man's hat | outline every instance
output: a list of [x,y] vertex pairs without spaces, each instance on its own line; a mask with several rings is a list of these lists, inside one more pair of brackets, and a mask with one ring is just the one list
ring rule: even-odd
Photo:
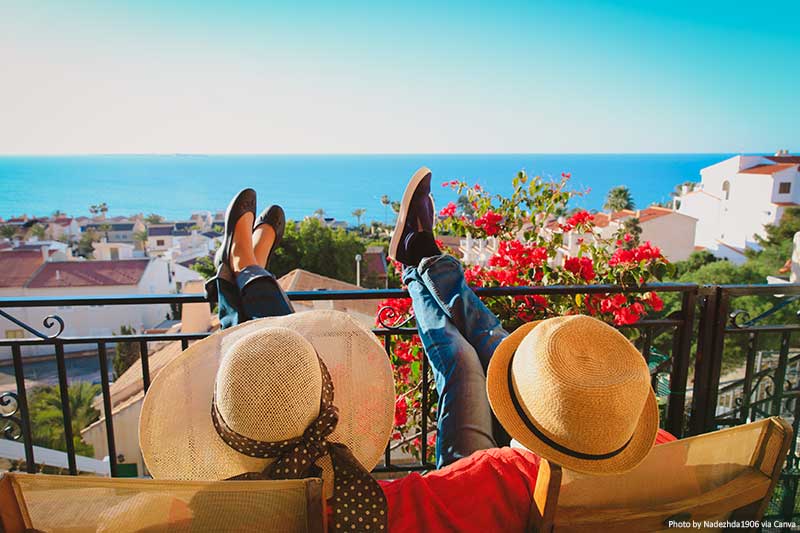
[[343,312],[323,310],[255,320],[225,330],[198,341],[160,371],[147,392],[140,417],[139,438],[145,464],[154,478],[203,480],[322,477],[329,495],[341,488],[343,483],[357,487],[361,504],[375,497],[379,513],[383,494],[367,473],[377,464],[386,447],[392,429],[394,406],[394,388],[390,362],[375,336]]
[[537,455],[571,470],[593,474],[615,474],[630,470],[642,461],[653,446],[659,425],[659,413],[646,362],[639,351],[615,328],[588,316],[574,315],[533,322],[522,326],[499,344],[491,360],[487,374],[488,397],[495,415],[511,436]]

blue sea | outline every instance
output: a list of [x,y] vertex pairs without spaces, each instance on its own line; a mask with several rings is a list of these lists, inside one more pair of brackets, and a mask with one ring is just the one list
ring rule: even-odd
[[600,208],[607,190],[619,184],[629,187],[637,206],[643,207],[655,201],[666,201],[675,186],[685,181],[699,181],[699,169],[728,158],[731,154],[518,154],[484,155],[402,155],[95,155],[83,156],[0,156],[0,217],[49,215],[57,209],[74,216],[89,215],[88,206],[102,202],[108,203],[110,216],[156,213],[173,220],[185,219],[198,210],[223,210],[234,193],[243,187],[254,187],[258,192],[260,206],[280,202],[291,219],[299,219],[323,208],[327,216],[354,222],[352,210],[366,208],[365,220],[392,220],[379,200],[383,194],[395,200],[401,197],[406,181],[420,165],[429,166],[433,172],[433,191],[438,206],[455,199],[454,193],[438,184],[456,178],[479,184],[492,192],[507,193],[511,190],[511,180],[519,170],[557,180],[564,171],[572,174],[572,188],[591,191],[574,202],[575,207]]

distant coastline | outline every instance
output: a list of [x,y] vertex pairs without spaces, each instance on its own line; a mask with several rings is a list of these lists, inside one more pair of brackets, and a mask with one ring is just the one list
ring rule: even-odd
[[667,201],[675,186],[685,181],[699,181],[699,169],[727,158],[731,154],[459,154],[267,155],[161,154],[118,155],[98,155],[0,156],[0,217],[49,215],[57,209],[74,216],[88,215],[89,205],[105,202],[109,207],[108,216],[157,213],[169,219],[184,220],[193,212],[222,210],[233,193],[247,185],[257,189],[262,204],[278,202],[284,206],[290,218],[300,219],[321,208],[327,216],[354,223],[353,209],[367,209],[362,221],[383,221],[391,215],[380,202],[382,194],[397,199],[408,176],[419,166],[429,166],[434,172],[434,198],[441,205],[455,199],[453,192],[437,187],[444,180],[461,179],[480,184],[493,192],[508,193],[515,173],[524,168],[528,173],[557,178],[563,172],[571,172],[573,188],[591,190],[574,205],[586,208],[599,208],[607,191],[617,185],[629,186],[637,206],[644,207],[655,201]]

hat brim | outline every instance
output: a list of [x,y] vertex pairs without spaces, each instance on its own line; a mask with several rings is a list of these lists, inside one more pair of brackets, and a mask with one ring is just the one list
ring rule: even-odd
[[[245,456],[227,445],[217,434],[211,419],[211,408],[216,375],[223,354],[237,340],[262,328],[285,327],[300,333],[312,344],[330,372],[334,388],[334,403],[339,409],[339,421],[329,440],[347,445],[366,470],[371,470],[382,457],[392,429],[394,406],[394,386],[390,364],[382,346],[371,332],[344,313],[332,310],[320,310],[250,321],[214,334],[194,344],[162,369],[153,381],[143,401],[139,427],[139,440],[145,464],[155,479],[223,480],[246,472],[261,472],[273,460]],[[321,465],[327,478],[333,470],[327,458]]]
[[612,475],[626,472],[637,466],[648,454],[653,447],[659,426],[659,412],[654,392],[650,389],[643,409],[631,440],[622,452],[608,459],[591,460],[576,458],[555,449],[537,437],[529,428],[515,408],[509,391],[508,372],[514,354],[522,341],[541,321],[535,321],[521,326],[500,343],[493,354],[487,372],[487,393],[491,407],[496,417],[509,434],[532,452],[567,469],[578,472],[596,475]]

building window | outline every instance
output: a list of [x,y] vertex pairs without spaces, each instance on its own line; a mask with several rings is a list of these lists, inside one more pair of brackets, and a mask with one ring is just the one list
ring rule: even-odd
[[730,196],[730,185],[729,181],[726,180],[722,185],[723,197],[726,200],[728,200]]
[[22,329],[13,329],[9,330],[5,330],[5,338],[8,339],[20,339],[24,338],[24,333]]
[[781,182],[783,183],[779,183],[779,191],[778,189],[779,194],[789,194],[791,191],[791,182]]
[[159,246],[164,246],[165,241],[161,239],[159,239],[156,241],[156,245]]

